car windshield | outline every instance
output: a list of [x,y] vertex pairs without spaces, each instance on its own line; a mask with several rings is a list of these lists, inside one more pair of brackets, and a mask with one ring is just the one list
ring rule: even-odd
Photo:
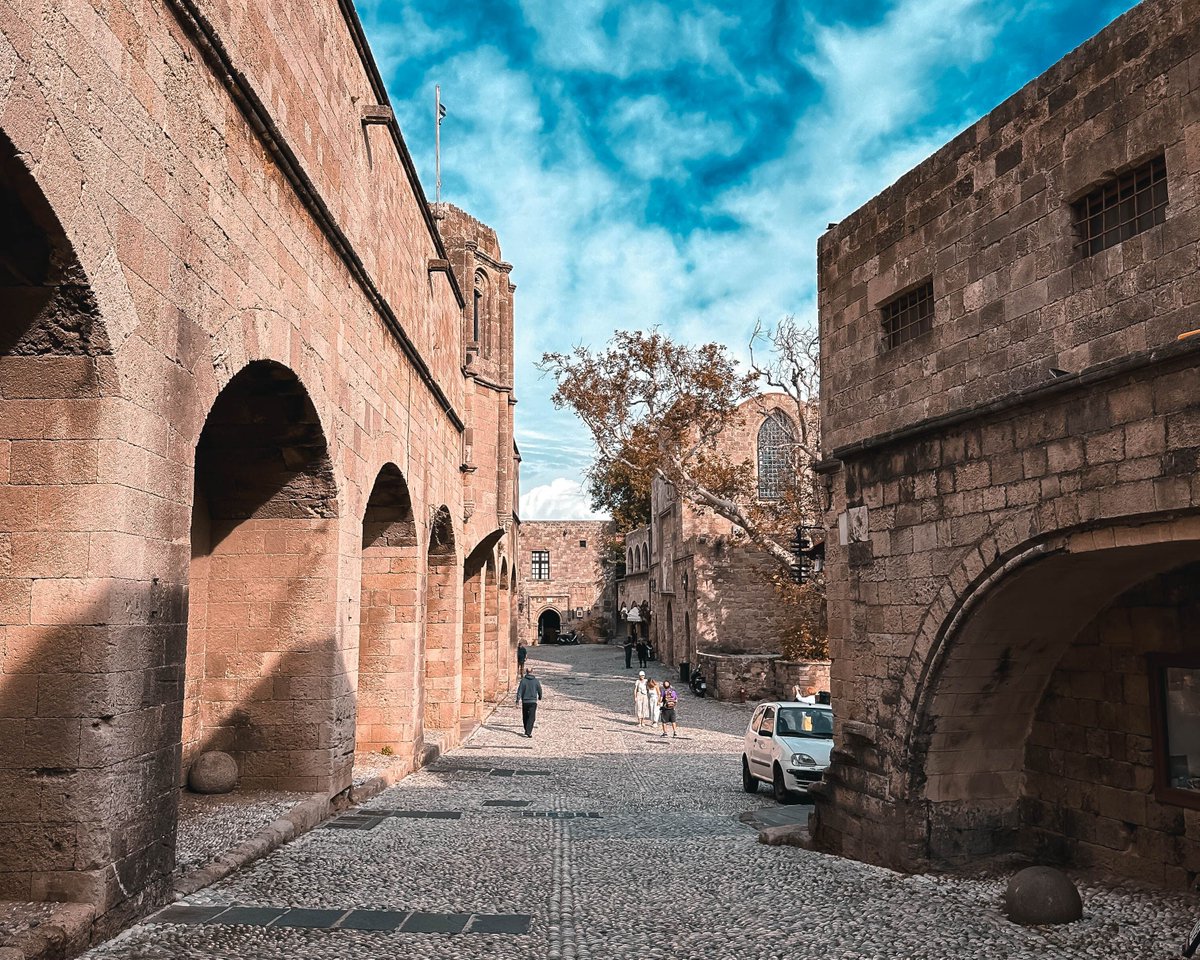
[[817,707],[788,706],[779,708],[775,729],[776,735],[824,739],[833,739],[833,715],[831,710]]

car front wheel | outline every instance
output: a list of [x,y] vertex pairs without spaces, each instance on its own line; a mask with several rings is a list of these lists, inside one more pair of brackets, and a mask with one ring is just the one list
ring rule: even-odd
[[778,803],[785,804],[790,802],[791,796],[786,786],[784,778],[784,774],[780,766],[777,763],[774,768],[772,784],[774,800]]
[[758,781],[752,774],[749,768],[747,757],[743,756],[742,761],[742,784],[744,792],[751,794],[757,793],[759,785]]

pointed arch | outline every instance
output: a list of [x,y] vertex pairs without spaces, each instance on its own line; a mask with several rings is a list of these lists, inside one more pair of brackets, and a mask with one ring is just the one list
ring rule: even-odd
[[[350,780],[351,730],[338,719],[352,714],[352,681],[333,641],[337,632],[338,500],[331,460],[322,427],[307,390],[293,371],[274,361],[254,361],[237,373],[216,398],[196,445],[183,723],[184,771],[199,752],[216,749],[231,753],[238,762],[241,784],[247,788],[340,790]],[[302,704],[307,722],[296,723],[296,705]]]
[[356,753],[373,752],[388,747],[400,756],[415,756],[418,745],[420,691],[418,683],[418,662],[420,635],[418,611],[420,558],[417,532],[409,488],[400,468],[388,462],[378,472],[363,517],[362,560],[356,711]]
[[763,500],[777,500],[782,498],[785,492],[795,481],[793,466],[793,453],[796,441],[796,431],[793,421],[783,411],[775,409],[765,416],[759,428],[756,441],[757,457],[758,497]]
[[462,607],[462,590],[454,528],[449,509],[443,505],[435,511],[429,529],[426,563],[426,580],[424,622],[426,639],[423,665],[424,691],[423,725],[427,736],[436,735],[436,731],[451,731],[457,728],[460,713],[462,647],[459,626]]

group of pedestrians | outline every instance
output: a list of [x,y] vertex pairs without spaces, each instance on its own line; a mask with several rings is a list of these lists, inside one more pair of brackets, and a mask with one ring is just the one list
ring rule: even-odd
[[[678,736],[676,716],[679,695],[669,680],[659,681],[647,678],[645,671],[641,670],[635,684],[634,699],[635,713],[639,727],[661,727],[661,736],[666,738],[669,725],[674,738]],[[524,644],[519,644],[517,650],[518,673],[521,677],[516,692],[515,701],[522,707],[522,718],[525,738],[532,738],[538,704],[543,698],[543,689],[541,683],[534,675],[532,667],[526,667],[527,649]]]
[[624,641],[625,669],[632,669],[632,655],[636,650],[640,669],[644,670],[649,665],[650,657],[650,645],[644,638],[629,636]]
[[634,691],[634,707],[638,726],[654,728],[661,726],[661,736],[666,738],[668,724],[671,728],[673,738],[678,736],[676,717],[678,694],[669,680],[659,681],[647,678],[644,670],[639,672]]

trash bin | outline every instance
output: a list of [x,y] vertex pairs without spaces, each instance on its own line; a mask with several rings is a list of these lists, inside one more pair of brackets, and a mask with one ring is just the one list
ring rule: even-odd
[[686,661],[682,661],[679,666],[679,678],[680,682],[686,684],[690,682],[690,664]]

